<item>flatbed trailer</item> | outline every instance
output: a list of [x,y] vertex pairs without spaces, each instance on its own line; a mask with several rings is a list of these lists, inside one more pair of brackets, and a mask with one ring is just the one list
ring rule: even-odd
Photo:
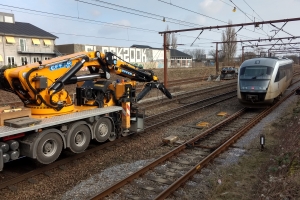
[[[64,148],[74,153],[83,153],[93,139],[100,143],[114,140],[119,137],[143,131],[144,127],[144,111],[136,107],[136,103],[148,94],[151,89],[158,89],[168,97],[173,98],[170,93],[158,79],[151,70],[141,69],[121,59],[111,52],[102,53],[97,51],[94,52],[79,52],[13,68],[0,70],[0,89],[16,94],[24,104],[24,110],[12,108],[6,109],[4,105],[0,110],[0,172],[3,168],[4,163],[12,161],[24,156],[34,159],[43,164],[50,164],[58,158]],[[65,85],[76,84],[76,93],[72,95],[66,90]],[[136,82],[145,82],[144,88],[138,95],[136,92]],[[110,81],[111,72],[127,79]],[[76,73],[86,67],[90,73],[82,74]]]
[[[20,156],[24,156],[36,159],[45,164],[52,162],[60,155],[61,149],[69,148],[76,153],[80,153],[80,149],[84,149],[91,139],[95,139],[100,142],[104,142],[108,139],[113,140],[119,136],[122,131],[118,130],[121,126],[122,121],[121,119],[123,107],[119,106],[112,106],[108,107],[91,109],[42,119],[40,123],[32,126],[17,128],[6,126],[0,126],[0,136],[3,140],[0,145],[4,146],[6,139],[9,141],[14,141],[18,143],[18,148],[7,149],[0,148],[0,170],[3,171],[4,163],[8,161],[6,157],[10,157],[10,161],[17,159]],[[143,130],[143,126],[144,114],[135,115],[134,112],[131,118],[131,133],[138,132]],[[76,136],[72,137],[72,133],[69,132],[75,132]],[[24,138],[23,135],[27,135]]]

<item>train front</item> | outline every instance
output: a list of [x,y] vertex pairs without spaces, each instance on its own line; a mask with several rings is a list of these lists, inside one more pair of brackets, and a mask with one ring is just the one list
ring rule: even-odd
[[240,103],[247,107],[265,107],[269,105],[273,102],[273,99],[267,99],[267,94],[270,84],[275,64],[273,63],[264,62],[264,60],[252,59],[244,62],[241,66],[239,71],[238,80],[238,99]]

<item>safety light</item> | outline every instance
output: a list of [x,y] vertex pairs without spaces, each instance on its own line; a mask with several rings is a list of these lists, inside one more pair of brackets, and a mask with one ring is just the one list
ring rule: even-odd
[[234,7],[232,11],[232,12],[236,12],[236,7]]
[[265,141],[265,137],[262,133],[260,136],[260,139],[261,151],[264,149]]

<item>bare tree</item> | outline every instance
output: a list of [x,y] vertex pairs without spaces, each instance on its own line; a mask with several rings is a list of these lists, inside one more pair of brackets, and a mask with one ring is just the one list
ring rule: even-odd
[[[166,40],[167,50],[170,46],[170,34],[168,33],[166,33]],[[169,31],[169,27],[167,24],[166,31]]]
[[171,42],[171,48],[173,49],[177,49],[177,38],[175,34],[176,33],[172,33]]
[[[237,39],[235,31],[236,30],[232,27],[228,27],[223,31],[222,36],[222,41],[227,43],[222,43],[222,51],[221,51],[224,57],[224,61],[228,63],[229,64],[233,62],[234,57],[236,53],[237,45],[236,43],[232,43],[231,41],[236,41]],[[229,24],[232,24],[231,20],[230,22],[229,20]]]
[[[175,34],[176,33],[172,33],[172,35],[169,33],[167,33],[166,36],[166,40],[167,48],[176,49],[177,49],[177,38]],[[167,24],[166,31],[169,31],[170,30],[168,25]]]
[[[224,54],[223,51],[219,51],[218,54],[218,61],[221,62],[222,62],[224,58]],[[212,56],[215,61],[216,59],[216,51],[214,50],[210,50],[208,53],[208,55]]]
[[200,62],[205,59],[205,50],[203,49],[194,49],[194,53],[195,59],[196,62]]
[[256,56],[256,53],[253,51],[247,51],[249,52],[245,52],[244,55],[244,59],[247,60],[253,58],[257,57]]
[[196,62],[200,62],[205,59],[206,56],[205,51],[204,49],[195,49],[189,50],[191,49],[187,49],[183,51],[185,53],[192,56],[193,58]]

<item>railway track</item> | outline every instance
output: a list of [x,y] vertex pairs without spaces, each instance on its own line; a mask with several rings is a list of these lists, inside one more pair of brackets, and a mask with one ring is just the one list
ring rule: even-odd
[[176,102],[180,103],[187,99],[187,98],[192,99],[190,98],[198,97],[201,95],[212,95],[209,93],[214,93],[217,91],[222,90],[236,86],[236,82],[230,82],[218,86],[206,88],[198,90],[195,90],[187,92],[176,94],[174,94],[172,99],[168,99],[163,97],[161,100],[157,100],[157,98],[156,98],[153,100],[149,101],[145,101],[141,103],[138,103],[139,107],[141,107],[145,109],[151,109],[160,105],[163,103],[163,104],[167,104]]
[[[81,158],[98,151],[102,149],[108,148],[118,144],[120,142],[131,139],[129,138],[131,137],[124,137],[112,142],[106,143],[104,144],[88,150],[82,154],[78,154],[59,160],[52,164],[32,170],[31,169],[24,173],[20,174],[14,174],[12,177],[13,172],[10,172],[10,179],[6,181],[4,181],[4,177],[0,183],[0,189],[4,188],[8,188],[14,191],[15,190],[17,189],[14,185],[24,180],[31,180],[35,178],[33,177],[39,174],[44,174],[51,177],[51,173],[49,173],[50,170],[55,168],[64,166],[64,165],[73,161],[77,159]],[[155,123],[149,122],[151,123],[146,124],[146,131],[159,126],[163,123]],[[178,117],[175,116],[168,119],[165,120],[171,122],[172,121],[177,119],[181,117]],[[214,104],[211,102],[206,105],[206,106],[210,106]],[[186,112],[183,116],[188,114],[190,112]],[[218,104],[218,101],[214,102]],[[149,117],[146,121],[150,119]],[[203,107],[205,107],[204,104]],[[192,109],[191,112],[193,112]]]
[[[197,77],[195,78],[190,78],[184,79],[172,80],[168,81],[168,87],[172,87],[180,85],[188,84],[193,83],[195,83],[195,81],[200,81],[207,80],[207,77]],[[143,89],[143,85],[138,85],[136,89],[137,91],[141,91]]]
[[[57,161],[51,164],[33,169],[29,167],[29,170],[25,171],[22,171],[22,173],[8,172],[4,169],[2,173],[2,179],[7,181],[0,181],[0,189],[8,188],[16,192],[17,188],[13,185],[22,181],[27,180],[34,182],[34,176],[41,174],[45,174],[47,176],[52,176],[47,172],[53,169],[59,167],[78,159],[86,156],[102,149],[108,148],[113,146],[122,141],[131,139],[129,137],[123,137],[112,142],[105,143],[101,145],[93,147],[80,154],[75,154]],[[191,103],[185,105],[180,107],[181,108],[172,109],[154,116],[150,116],[145,119],[145,131],[151,131],[151,129],[156,128],[164,124],[174,121],[200,109],[216,104],[236,96],[236,91],[231,91],[230,93],[226,93]],[[11,176],[12,173],[15,176]],[[13,162],[19,162],[18,161]]]
[[194,174],[198,172],[216,157],[218,156],[234,143],[243,135],[290,96],[294,94],[296,89],[294,89],[287,95],[274,105],[260,112],[247,112],[245,108],[237,112],[219,123],[176,148],[152,162],[146,166],[132,174],[93,197],[92,200],[101,199],[105,199],[105,197],[109,197],[109,199],[117,199],[120,197],[127,199],[165,199],[173,193],[188,180],[191,179],[196,182],[201,181],[192,178]]
[[236,90],[235,90],[228,92],[211,97],[204,99],[198,100],[194,102],[187,104],[183,106],[168,110],[168,111],[147,117],[146,116],[145,123],[145,131],[151,130],[152,129],[161,125],[164,125],[171,121],[181,118],[182,118],[197,111],[202,109],[216,104],[229,99],[236,97]]

